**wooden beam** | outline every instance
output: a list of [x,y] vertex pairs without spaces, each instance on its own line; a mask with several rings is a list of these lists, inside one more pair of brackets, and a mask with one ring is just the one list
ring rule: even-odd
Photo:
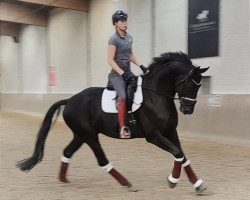
[[88,4],[89,0],[42,0],[44,1],[38,0],[16,0],[22,2],[38,4],[43,5],[55,7],[70,9],[75,10],[87,12],[88,10]]
[[14,37],[18,37],[20,32],[20,24],[8,22],[0,21],[0,35],[10,36]]
[[4,2],[0,2],[0,20],[5,21],[20,23],[33,25],[42,26],[47,26],[47,11],[37,9],[28,7],[26,6],[8,3]]

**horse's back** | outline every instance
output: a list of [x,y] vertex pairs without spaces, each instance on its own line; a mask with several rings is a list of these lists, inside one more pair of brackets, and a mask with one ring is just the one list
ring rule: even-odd
[[73,124],[81,124],[85,122],[87,124],[86,122],[90,120],[91,116],[89,115],[93,115],[93,114],[98,112],[98,111],[101,107],[101,99],[104,88],[98,87],[92,87],[84,90],[74,95],[70,98],[68,100],[65,106],[63,114],[63,117],[68,126],[70,126]]

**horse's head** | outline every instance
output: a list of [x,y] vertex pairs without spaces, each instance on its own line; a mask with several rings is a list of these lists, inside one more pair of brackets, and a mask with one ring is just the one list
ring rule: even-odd
[[150,84],[152,88],[148,88],[146,84],[145,84],[144,88],[172,99],[175,99],[175,93],[178,93],[179,99],[181,104],[180,109],[183,114],[192,114],[193,112],[196,101],[197,94],[201,84],[202,73],[206,72],[209,68],[202,68],[193,66],[192,62],[189,57],[185,54],[181,52],[168,52],[170,53],[165,53],[158,57],[153,58],[153,62],[149,67],[149,73],[144,76],[148,80],[144,83]]
[[176,82],[176,91],[178,94],[181,106],[180,107],[180,111],[184,114],[192,114],[194,109],[194,107],[197,101],[197,99],[196,99],[198,91],[201,85],[201,78],[202,78],[201,74],[207,71],[209,67],[205,68],[195,67],[194,68],[190,70],[188,74],[183,75],[179,76],[178,80]]

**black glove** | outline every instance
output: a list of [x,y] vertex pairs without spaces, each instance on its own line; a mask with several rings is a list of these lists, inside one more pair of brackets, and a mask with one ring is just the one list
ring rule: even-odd
[[125,72],[122,74],[122,76],[123,78],[126,83],[126,84],[130,84],[135,82],[135,80],[134,76],[131,75]]
[[140,67],[143,72],[143,74],[146,74],[148,72],[148,68],[142,65],[140,65]]

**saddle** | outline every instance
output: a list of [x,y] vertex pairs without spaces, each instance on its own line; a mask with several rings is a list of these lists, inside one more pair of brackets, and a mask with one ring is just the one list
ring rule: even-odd
[[[135,84],[131,85],[127,85],[127,90],[126,88],[127,94],[127,111],[129,112],[133,112],[137,110],[140,107],[143,100],[141,85],[142,85],[142,79],[139,75],[136,79]],[[107,85],[107,86],[102,95],[102,108],[104,112],[109,113],[118,113],[117,106],[117,94],[112,85],[109,81]]]

